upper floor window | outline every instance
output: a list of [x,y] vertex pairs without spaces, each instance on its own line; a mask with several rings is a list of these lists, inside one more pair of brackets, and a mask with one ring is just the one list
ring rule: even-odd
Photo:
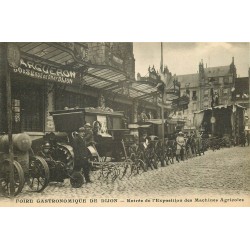
[[192,91],[192,100],[196,101],[197,99],[197,92],[196,91]]
[[229,83],[233,83],[233,77],[231,76],[229,76]]

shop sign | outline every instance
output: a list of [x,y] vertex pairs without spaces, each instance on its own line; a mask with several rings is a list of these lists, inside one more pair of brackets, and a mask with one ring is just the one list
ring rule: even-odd
[[54,81],[67,84],[73,84],[73,83],[76,78],[76,72],[71,70],[59,68],[44,64],[28,60],[21,58],[20,61],[19,67],[15,68],[13,68],[14,73],[19,73],[24,75],[39,79],[49,80],[50,81]]

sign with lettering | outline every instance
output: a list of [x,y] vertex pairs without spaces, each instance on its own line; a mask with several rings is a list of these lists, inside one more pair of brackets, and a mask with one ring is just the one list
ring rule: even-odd
[[71,70],[59,68],[41,63],[28,60],[21,58],[20,61],[19,67],[15,68],[13,68],[14,73],[18,73],[35,78],[58,82],[61,83],[69,84],[73,84],[74,80],[76,80],[76,72]]

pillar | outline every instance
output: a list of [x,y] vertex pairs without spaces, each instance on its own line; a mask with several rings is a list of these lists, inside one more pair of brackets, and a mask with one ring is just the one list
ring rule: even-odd
[[0,133],[3,132],[7,132],[7,119],[6,100],[6,84],[5,67],[5,54],[6,52],[5,45],[4,43],[0,43]]
[[138,102],[136,99],[133,103],[133,108],[132,113],[133,111],[132,116],[132,123],[134,123],[138,122]]

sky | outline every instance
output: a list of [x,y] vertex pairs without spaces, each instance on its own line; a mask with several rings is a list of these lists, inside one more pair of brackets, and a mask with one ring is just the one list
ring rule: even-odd
[[[250,59],[250,43],[242,43],[238,42],[234,43],[218,42],[220,43],[192,42],[165,42],[163,45],[163,64],[168,66],[169,69],[172,74],[180,75],[197,73],[199,63],[203,58],[204,67],[212,67],[229,65],[232,61],[232,57],[234,57],[238,77],[244,77],[248,76],[248,71]],[[160,68],[161,50],[161,42],[143,42],[145,43],[137,42],[134,45],[135,69],[136,76],[138,72],[143,76],[147,74],[148,67],[154,65],[156,70]]]

